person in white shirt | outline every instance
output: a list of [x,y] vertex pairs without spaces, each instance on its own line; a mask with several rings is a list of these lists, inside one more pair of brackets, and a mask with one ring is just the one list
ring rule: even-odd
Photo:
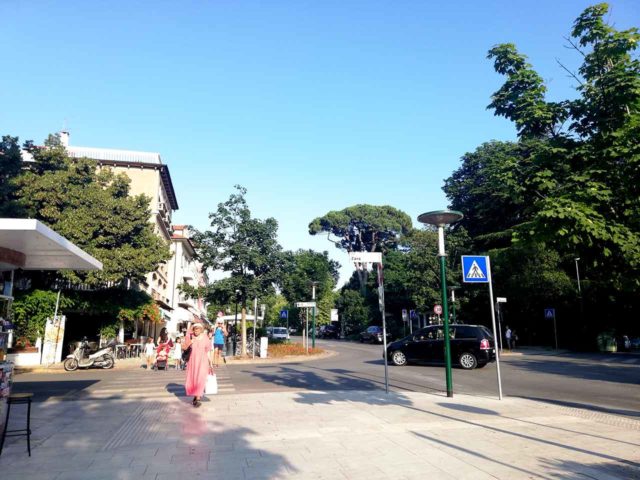
[[155,339],[150,336],[147,340],[144,351],[146,359],[147,366],[147,370],[152,370],[153,366],[155,354]]
[[507,345],[508,350],[510,350],[512,349],[512,345],[511,341],[512,337],[512,332],[508,325],[507,327],[506,325],[505,337]]
[[182,340],[179,336],[176,341],[172,350],[171,357],[173,361],[175,369],[178,370],[178,369],[182,370]]

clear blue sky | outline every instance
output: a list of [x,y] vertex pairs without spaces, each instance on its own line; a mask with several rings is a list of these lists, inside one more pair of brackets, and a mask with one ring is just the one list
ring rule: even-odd
[[[280,223],[280,241],[286,249],[309,248],[328,251],[346,267],[348,259],[324,238],[309,237],[306,226],[314,217],[358,203],[389,204],[405,211],[414,219],[424,211],[444,208],[447,203],[441,189],[444,180],[458,167],[460,156],[487,140],[516,138],[513,126],[485,109],[491,95],[503,82],[486,58],[487,49],[500,42],[514,42],[549,83],[551,99],[571,96],[574,83],[556,64],[556,57],[572,69],[579,64],[578,55],[564,47],[574,19],[592,2],[583,0],[383,1],[315,0],[264,1],[2,0],[0,4],[0,43],[3,48],[3,72],[0,76],[0,132],[38,141],[67,124],[73,145],[157,151],[170,168],[180,207],[173,221],[207,227],[207,214],[228,197],[234,184],[246,186],[251,209],[260,219],[273,215]],[[640,25],[640,0],[612,0],[610,20],[620,29]]]

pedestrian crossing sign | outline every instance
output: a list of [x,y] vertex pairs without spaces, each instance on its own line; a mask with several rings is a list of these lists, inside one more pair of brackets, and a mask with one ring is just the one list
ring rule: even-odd
[[545,318],[547,319],[551,319],[555,318],[555,309],[551,308],[546,308],[544,311]]
[[463,282],[468,283],[489,283],[488,262],[488,256],[462,256]]

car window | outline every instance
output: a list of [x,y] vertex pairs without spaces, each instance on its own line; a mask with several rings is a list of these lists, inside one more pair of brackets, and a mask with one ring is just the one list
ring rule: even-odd
[[424,328],[420,330],[419,330],[413,335],[413,339],[416,341],[420,341],[427,340],[428,338],[428,333],[430,329],[428,328]]
[[451,330],[455,330],[454,335],[450,338],[463,339],[477,339],[477,330],[475,327],[467,326],[457,326]]
[[487,328],[483,326],[482,325],[481,329],[484,334],[488,339],[493,340],[494,337],[493,336],[492,332]]

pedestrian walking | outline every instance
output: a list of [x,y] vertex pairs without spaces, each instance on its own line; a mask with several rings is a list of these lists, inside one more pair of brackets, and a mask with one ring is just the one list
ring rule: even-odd
[[516,343],[519,341],[518,336],[515,329],[511,331],[511,349],[514,350],[516,349]]
[[512,347],[511,341],[512,339],[512,332],[508,325],[506,326],[505,337],[506,341],[508,350],[511,351]]
[[178,336],[171,352],[171,358],[173,361],[174,366],[176,370],[182,370],[182,339]]
[[189,360],[187,364],[185,388],[187,396],[194,396],[192,403],[196,407],[201,407],[201,399],[205,389],[209,372],[213,370],[209,356],[211,349],[211,342],[208,336],[203,333],[204,329],[202,323],[197,323],[193,325],[190,324],[185,337],[184,346],[185,349],[191,347],[191,351]]
[[151,370],[153,366],[155,354],[155,339],[152,337],[148,337],[145,346],[144,352],[147,366],[147,370]]
[[[223,347],[224,349],[225,338],[228,334],[228,333],[221,317],[216,320],[216,324],[213,336],[213,363],[215,367],[219,366],[219,360],[222,353]],[[223,358],[226,364],[226,359]]]

